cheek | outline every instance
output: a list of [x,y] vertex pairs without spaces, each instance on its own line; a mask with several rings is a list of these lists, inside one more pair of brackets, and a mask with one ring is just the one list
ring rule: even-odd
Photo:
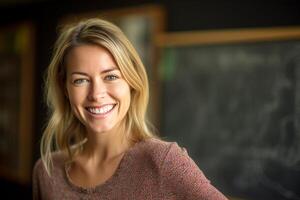
[[125,85],[122,87],[115,88],[114,93],[119,101],[120,101],[121,105],[123,108],[124,109],[128,109],[128,108],[130,104],[131,98],[130,89],[128,85]]
[[67,90],[69,101],[72,106],[76,105],[80,103],[84,100],[85,94],[84,90],[83,90],[76,88],[68,88]]

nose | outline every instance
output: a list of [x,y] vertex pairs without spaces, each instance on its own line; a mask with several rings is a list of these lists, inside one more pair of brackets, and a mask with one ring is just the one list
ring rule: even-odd
[[106,94],[107,89],[106,88],[105,84],[100,80],[94,80],[90,86],[90,90],[89,92],[88,99],[91,101],[99,101],[99,100],[104,98]]

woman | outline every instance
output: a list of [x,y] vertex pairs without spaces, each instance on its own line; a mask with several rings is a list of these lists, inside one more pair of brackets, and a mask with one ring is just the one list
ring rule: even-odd
[[46,83],[46,96],[52,112],[41,142],[41,158],[35,165],[33,175],[33,193],[34,199],[128,199],[207,199],[216,200],[227,199],[221,193],[210,184],[201,171],[182,148],[175,143],[165,142],[157,138],[147,127],[145,116],[148,99],[148,80],[143,64],[133,47],[118,27],[106,21],[98,19],[90,19],[68,27],[63,30],[56,43],[52,60],[48,68]]

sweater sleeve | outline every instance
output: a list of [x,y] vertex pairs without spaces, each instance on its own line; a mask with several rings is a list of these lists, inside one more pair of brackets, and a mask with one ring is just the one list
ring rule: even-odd
[[161,167],[162,171],[163,188],[165,189],[164,193],[169,195],[178,199],[201,200],[226,200],[227,198],[219,191],[215,187],[211,185],[209,180],[205,176],[195,163],[188,155],[185,149],[178,146],[177,143],[171,143],[171,145],[169,146]]

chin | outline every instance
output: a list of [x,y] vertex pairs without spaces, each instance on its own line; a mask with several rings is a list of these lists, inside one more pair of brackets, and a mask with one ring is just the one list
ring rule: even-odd
[[112,126],[102,126],[100,127],[89,127],[90,132],[98,133],[99,134],[103,134],[111,131],[113,128]]

